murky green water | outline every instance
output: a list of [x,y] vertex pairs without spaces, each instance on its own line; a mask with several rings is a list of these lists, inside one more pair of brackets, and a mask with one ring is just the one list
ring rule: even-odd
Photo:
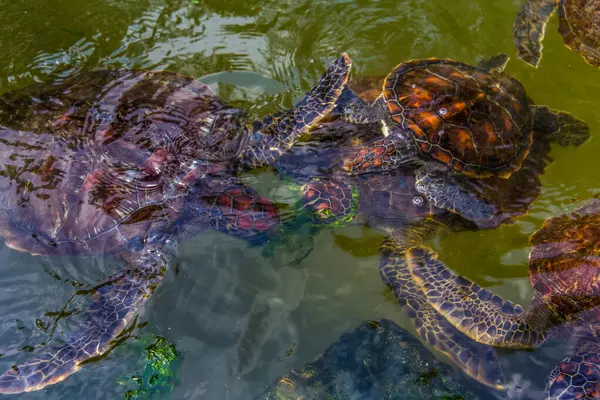
[[[600,190],[598,171],[600,148],[600,72],[563,46],[554,17],[548,29],[541,68],[535,70],[516,60],[511,35],[513,18],[520,6],[521,0],[305,1],[202,0],[184,1],[75,1],[31,2],[3,0],[0,9],[0,93],[85,70],[120,67],[166,69],[194,76],[211,85],[226,101],[249,108],[256,115],[287,107],[315,82],[328,61],[347,51],[355,61],[354,75],[383,75],[403,59],[444,56],[471,63],[479,58],[506,51],[513,59],[506,70],[522,82],[535,102],[571,112],[588,123],[593,137],[582,148],[552,148],[554,162],[543,177],[543,191],[528,215],[496,230],[440,236],[429,243],[454,270],[521,304],[529,303],[531,291],[527,276],[527,238],[548,216],[557,215]],[[181,247],[180,261],[146,308],[142,318],[148,322],[146,330],[167,337],[183,355],[180,382],[171,398],[181,399],[249,399],[283,372],[312,360],[343,332],[356,327],[362,320],[386,317],[411,326],[392,300],[386,300],[378,273],[378,247],[383,237],[379,233],[354,226],[322,231],[315,239],[314,251],[297,265],[288,262],[294,255],[279,252],[272,258],[263,257],[260,250],[218,233],[204,233]],[[76,297],[66,310],[61,309],[77,289],[76,282],[90,284],[111,272],[117,265],[102,258],[61,258],[44,265],[37,258],[1,247],[0,256],[0,336],[0,370],[29,357],[22,346],[37,346],[49,337],[35,322],[51,323],[54,317],[45,313],[67,312],[82,301]],[[13,398],[120,398],[127,388],[115,382],[140,367],[142,360],[138,347],[125,345],[103,362],[91,364],[61,384]],[[499,352],[507,371],[522,374],[528,398],[540,398],[548,374],[568,349],[558,341],[533,352]],[[285,197],[285,189],[273,174],[252,177],[266,195]],[[361,248],[344,249],[344,237],[351,237]],[[58,332],[69,331],[69,318],[59,319]]]

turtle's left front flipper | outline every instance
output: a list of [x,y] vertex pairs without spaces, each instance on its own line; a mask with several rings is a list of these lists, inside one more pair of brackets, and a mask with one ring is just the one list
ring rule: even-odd
[[293,145],[299,136],[317,123],[333,109],[348,80],[352,63],[348,55],[344,53],[341,57],[332,63],[312,90],[291,109],[275,116],[268,116],[261,122],[255,123],[247,144],[241,153],[242,163],[250,167],[258,167],[262,165],[272,165],[279,156]]
[[64,345],[49,349],[38,357],[20,365],[15,365],[0,377],[0,393],[7,394],[34,391],[59,382],[76,372],[86,363],[102,358],[127,337],[128,329],[132,328],[138,311],[162,280],[168,261],[167,257],[159,251],[147,249],[128,258],[126,269],[94,288],[93,299],[81,325],[81,329],[68,335],[70,340]]

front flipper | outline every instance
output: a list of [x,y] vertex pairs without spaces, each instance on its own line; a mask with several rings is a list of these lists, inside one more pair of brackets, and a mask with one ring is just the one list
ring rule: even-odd
[[250,167],[258,167],[264,165],[272,165],[279,156],[292,146],[300,135],[316,124],[333,109],[348,80],[352,63],[348,55],[344,53],[341,57],[332,63],[312,90],[291,109],[275,116],[268,116],[261,122],[256,122],[252,128],[248,142],[240,155],[244,164]]
[[448,171],[435,169],[427,165],[417,170],[416,176],[417,179],[415,185],[417,191],[421,193],[434,205],[439,208],[447,210],[457,214],[479,226],[486,226],[486,222],[494,217],[498,213],[495,207],[478,198],[475,194],[465,189]]
[[26,363],[13,367],[0,377],[0,393],[5,394],[18,393],[39,390],[47,386],[60,382],[79,370],[85,363],[94,361],[104,356],[125,339],[138,311],[162,280],[167,261],[161,254],[150,250],[145,251],[130,259],[128,268],[94,289],[92,304],[85,315],[79,331],[70,334],[67,344],[51,349]]
[[370,173],[379,173],[393,170],[403,165],[419,162],[419,155],[415,147],[405,138],[397,132],[383,137],[367,144],[363,144],[346,150],[343,159],[343,166],[345,170],[354,175]]
[[345,105],[342,116],[342,118],[348,122],[355,124],[366,124],[380,121],[384,121],[388,119],[389,113],[382,94],[377,98],[373,104],[370,104],[363,100],[357,97],[354,101],[349,104]]
[[586,142],[590,137],[589,126],[583,121],[566,112],[556,110],[552,110],[545,106],[533,106],[534,118],[533,127],[534,131],[548,136],[550,140],[557,143],[562,146],[569,146],[567,145],[579,146]]
[[518,57],[533,67],[537,67],[542,57],[542,42],[544,38],[547,23],[550,17],[557,8],[558,0],[526,0],[516,17],[513,27],[513,39],[518,53]]
[[396,298],[400,304],[407,312],[420,336],[428,343],[451,358],[459,367],[476,380],[494,388],[500,389],[504,388],[504,379],[499,367],[494,348],[476,342],[461,333],[440,314],[428,304],[427,300],[411,277],[404,252],[391,241],[386,241],[381,249],[382,257],[380,267],[380,271],[382,278],[393,291]]
[[460,331],[472,339],[480,343],[497,346],[517,348],[535,348],[548,338],[548,322],[542,309],[537,309],[532,312],[524,313],[523,308],[494,294],[463,277],[456,275],[437,259],[437,254],[430,250],[418,247],[413,247],[406,250],[406,262],[412,278],[428,301],[430,305],[450,323]]

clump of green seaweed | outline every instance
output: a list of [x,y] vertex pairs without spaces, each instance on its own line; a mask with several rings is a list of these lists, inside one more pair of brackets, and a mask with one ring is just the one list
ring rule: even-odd
[[121,380],[121,384],[135,383],[137,387],[128,390],[124,395],[124,400],[144,400],[166,398],[173,390],[179,378],[180,357],[174,345],[161,336],[156,336],[153,343],[145,347],[146,355],[145,367],[143,372],[139,375],[133,375],[126,379]]

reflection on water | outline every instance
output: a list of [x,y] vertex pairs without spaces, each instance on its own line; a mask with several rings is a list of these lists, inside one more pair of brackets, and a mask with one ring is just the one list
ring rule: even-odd
[[[600,191],[595,167],[600,144],[596,137],[600,128],[600,71],[586,64],[581,57],[565,48],[557,30],[557,17],[549,22],[542,65],[535,70],[516,59],[511,35],[513,19],[522,1],[493,2],[481,0],[440,1],[243,1],[226,0],[79,1],[63,0],[51,3],[4,2],[0,16],[0,48],[4,50],[0,63],[0,93],[21,88],[34,82],[65,78],[79,71],[115,68],[166,69],[195,77],[212,86],[223,99],[259,115],[289,107],[320,75],[326,62],[346,50],[354,59],[356,76],[381,76],[405,58],[449,57],[470,63],[501,51],[512,56],[506,71],[520,80],[536,103],[570,112],[589,123],[592,139],[579,149],[553,147],[550,154],[554,161],[541,177],[542,191],[527,215],[499,229],[439,236],[428,242],[455,271],[526,307],[532,292],[527,276],[527,238],[546,218],[577,207],[579,202]],[[297,368],[312,360],[343,332],[356,328],[364,319],[391,318],[411,330],[409,321],[399,312],[395,303],[382,295],[383,285],[378,275],[380,234],[367,228],[352,226],[321,231],[314,239],[313,251],[299,263],[291,264],[283,246],[271,257],[265,257],[261,250],[218,233],[203,233],[183,245],[174,267],[143,313],[146,329],[171,341],[182,355],[181,378],[172,398],[250,398],[290,368]],[[39,258],[0,247],[0,339],[0,371],[28,358],[26,346],[37,347],[50,339],[60,340],[90,299],[73,294],[112,273],[119,265],[113,258],[63,257],[44,263]],[[61,384],[13,398],[120,398],[126,389],[114,384],[140,365],[142,354],[124,345],[119,352],[100,363],[91,364]],[[502,367],[522,375],[531,398],[539,398],[549,372],[568,352],[566,343],[555,341],[533,352],[499,351]],[[272,173],[248,175],[248,183],[270,198],[289,203],[294,194]]]

